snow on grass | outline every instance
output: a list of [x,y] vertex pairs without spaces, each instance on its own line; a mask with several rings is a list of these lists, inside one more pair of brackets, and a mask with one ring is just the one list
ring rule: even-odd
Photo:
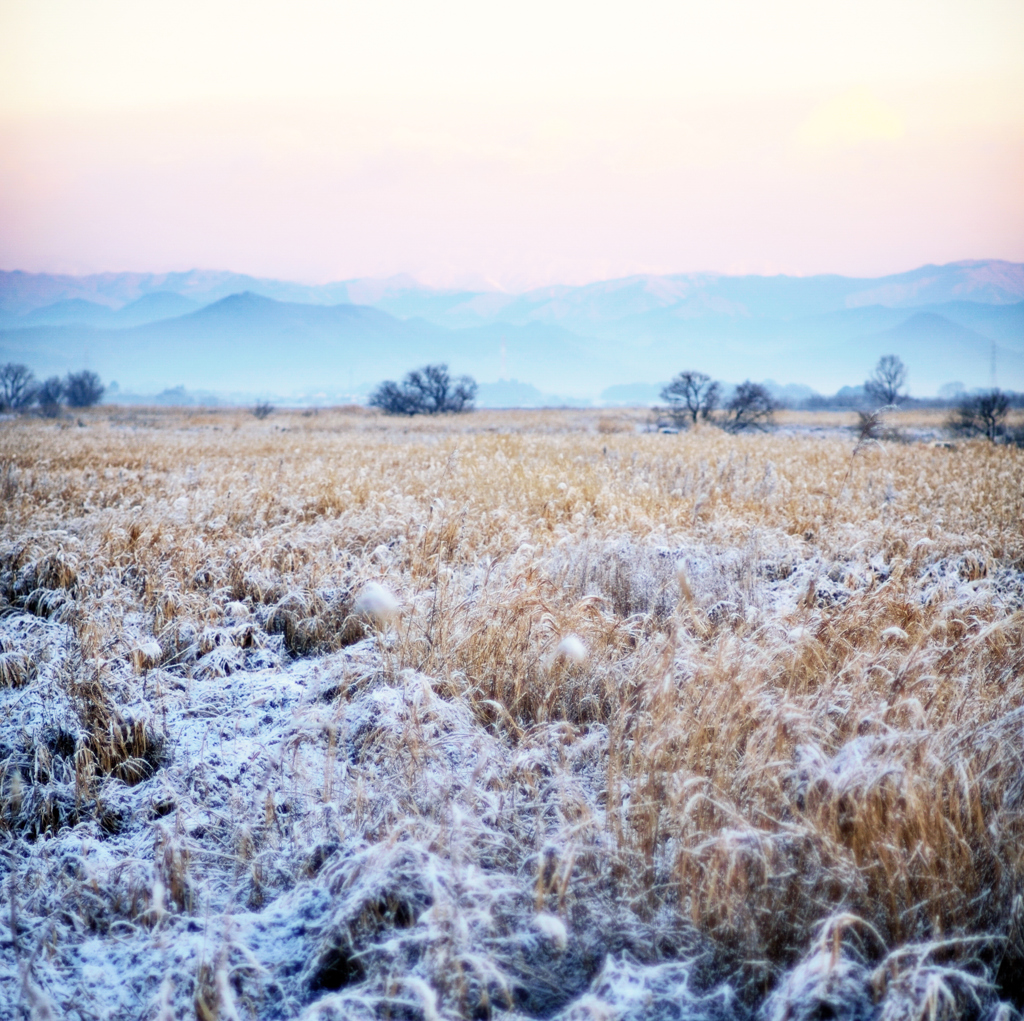
[[1023,642],[1019,455],[1013,451],[896,448],[854,456],[841,438],[571,434],[560,416],[507,417],[474,433],[464,422],[392,426],[325,415],[275,436],[215,417],[57,431],[25,426],[15,489],[0,534],[0,881],[0,1014],[94,1018],[771,1018],[1012,1017],[1022,960],[1020,826],[1024,806]]

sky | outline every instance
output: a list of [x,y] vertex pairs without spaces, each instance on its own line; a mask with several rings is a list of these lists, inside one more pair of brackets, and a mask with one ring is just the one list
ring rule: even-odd
[[376,0],[372,3],[62,0],[0,0],[0,268],[41,272],[162,271],[204,267],[312,282],[407,273],[436,286],[492,286],[512,290],[651,272],[839,273],[870,276],[973,257],[1024,261],[1024,7],[1022,0],[809,2],[487,2]]

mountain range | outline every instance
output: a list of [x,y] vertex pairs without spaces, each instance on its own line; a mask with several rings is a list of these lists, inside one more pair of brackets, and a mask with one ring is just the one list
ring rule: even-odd
[[0,271],[0,362],[23,361],[42,377],[88,366],[126,390],[152,393],[168,387],[333,399],[364,395],[375,384],[429,361],[448,361],[453,372],[472,374],[496,400],[543,403],[543,394],[560,394],[564,400],[594,399],[611,388],[659,384],[684,368],[698,368],[728,382],[770,377],[828,392],[863,381],[880,355],[895,352],[908,364],[911,393],[924,396],[955,380],[969,388],[990,385],[994,360],[996,380],[1005,389],[1024,389],[1024,264],[987,260],[921,267],[906,273],[870,279],[835,276],[731,276],[712,273],[638,276],[575,287],[550,287],[523,293],[429,289],[406,277],[309,285],[208,271],[167,274],[120,273],[78,277]]

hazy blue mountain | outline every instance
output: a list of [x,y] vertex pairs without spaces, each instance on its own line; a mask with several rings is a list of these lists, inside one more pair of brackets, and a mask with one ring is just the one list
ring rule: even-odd
[[611,322],[660,309],[673,309],[683,318],[720,314],[790,320],[829,312],[875,305],[910,308],[960,301],[998,306],[1024,301],[1024,265],[996,260],[972,260],[940,266],[924,266],[904,273],[875,278],[852,278],[835,275],[807,276],[730,276],[712,273],[637,276],[574,287],[546,287],[515,296],[495,290],[441,290],[424,287],[406,275],[380,280],[352,280],[320,285],[308,285],[218,271],[192,270],[175,274],[110,273],[81,276],[0,272],[0,311],[16,315],[69,299],[82,299],[117,309],[150,293],[169,292],[206,304],[244,290],[280,301],[316,304],[350,303],[376,306],[400,318],[422,317],[453,328],[496,322],[519,324],[534,321],[558,322],[574,330],[583,325]]
[[247,291],[280,301],[314,304],[335,304],[350,301],[348,283],[338,283],[316,286],[260,278],[222,271],[191,270],[183,273],[150,274],[144,273],[110,273],[81,276],[0,272],[0,312],[17,315],[64,300],[82,299],[120,309],[146,296],[159,293],[174,294],[191,300],[197,305],[205,305],[235,294]]
[[0,325],[8,329],[45,325],[73,325],[127,327],[179,316],[200,308],[200,303],[172,292],[153,292],[142,297],[117,310],[105,305],[79,298],[65,299],[20,315],[0,314]]
[[922,267],[907,273],[872,279],[849,278],[835,275],[800,277],[729,276],[711,273],[636,276],[577,287],[547,287],[514,296],[500,293],[432,292],[414,288],[392,288],[372,303],[401,317],[418,316],[455,328],[491,321],[519,324],[535,321],[557,323],[573,331],[608,336],[607,327],[620,328],[639,317],[666,322],[716,316],[787,321],[871,306],[903,309],[955,301],[992,304],[1011,304],[1024,300],[1024,265],[988,260]]
[[[545,393],[580,399],[603,394],[609,402],[657,400],[647,391],[685,367],[696,367],[726,381],[781,379],[827,392],[865,379],[880,354],[897,353],[909,364],[912,392],[929,395],[942,384],[957,379],[969,387],[988,385],[993,340],[933,312],[854,310],[785,323],[713,316],[681,322],[678,329],[636,334],[633,340],[584,337],[551,323],[497,324],[453,331],[419,319],[401,320],[371,307],[349,305],[321,306],[279,302],[249,293],[226,298],[187,315],[129,328],[70,325],[0,330],[0,361],[23,361],[40,376],[90,367],[127,389],[156,391],[179,385],[198,390],[289,393],[309,390],[356,395],[383,378],[400,378],[408,370],[427,361],[448,361],[453,371],[470,373],[481,381],[496,380],[504,373]],[[1024,352],[996,342],[997,378],[1003,387],[1024,389]],[[608,390],[624,379],[641,386],[634,397]]]
[[515,296],[496,291],[430,290],[405,277],[310,286],[207,271],[170,274],[108,274],[80,278],[0,272],[0,361],[25,361],[40,376],[88,367],[136,392],[185,386],[190,390],[362,395],[383,378],[399,379],[409,368],[440,360],[485,382],[511,377],[543,394],[590,400],[610,388],[635,385],[647,393],[684,368],[697,368],[727,382],[773,379],[829,392],[864,381],[880,354],[897,353],[909,366],[912,393],[928,395],[944,383],[959,380],[968,388],[989,385],[993,342],[999,386],[1024,390],[1024,265],[983,261],[923,267],[904,274],[868,280],[840,277],[729,277],[717,274],[634,277],[577,287],[551,287]]
[[613,370],[592,358],[582,365],[588,342],[559,329],[535,325],[519,328],[448,331],[422,320],[402,321],[376,309],[352,305],[323,306],[278,302],[249,292],[225,298],[188,315],[123,330],[82,326],[52,326],[0,331],[0,361],[25,361],[39,376],[70,371],[87,365],[106,379],[116,378],[124,391],[182,385],[190,389],[215,389],[288,393],[320,384],[334,391],[357,392],[361,386],[387,377],[397,378],[426,361],[449,361],[453,372],[467,372],[479,378],[497,377],[500,373],[502,336],[506,338],[506,362],[513,371],[520,367],[568,387],[570,393],[599,389],[600,373]]
[[13,326],[60,325],[73,323],[87,325],[98,325],[112,323],[117,312],[109,306],[79,298],[72,298],[62,300],[17,316],[4,317],[3,324]]
[[183,385],[191,389],[263,390],[270,386],[281,393],[328,377],[338,382],[362,382],[368,372],[373,377],[392,359],[415,358],[420,349],[434,347],[431,338],[442,330],[424,323],[404,323],[378,310],[349,305],[321,306],[280,302],[249,293],[230,296],[186,315],[125,329],[74,327],[44,327],[0,332],[0,360],[20,360],[32,366],[38,375],[67,371],[85,364],[107,378],[116,378],[124,389],[156,385]]
[[990,339],[1005,343],[1008,348],[1024,352],[1024,301],[1009,305],[988,305],[975,302],[961,302],[957,301],[937,306],[928,306],[921,310],[937,312],[947,319]]
[[180,316],[202,308],[202,303],[170,291],[158,291],[149,293],[123,307],[114,314],[117,326],[135,326]]
[[[969,387],[989,385],[992,339],[933,312],[905,313],[899,313],[899,321],[879,330],[877,320],[866,330],[860,317],[817,317],[789,324],[770,320],[760,325],[742,320],[730,323],[718,318],[687,323],[676,332],[665,332],[649,345],[630,349],[634,379],[665,378],[667,366],[693,366],[724,380],[779,378],[808,385],[822,393],[835,392],[840,386],[864,381],[881,355],[895,353],[908,365],[911,393],[932,395],[942,383],[960,379]],[[1024,353],[1006,344],[996,342],[997,382],[1005,388],[1024,389]]]
[[996,383],[1010,389],[1024,389],[1024,350],[1008,347],[933,312],[918,312],[894,328],[856,340],[847,345],[844,352],[852,363],[872,362],[886,353],[897,352],[909,368],[908,382],[912,391],[933,393],[944,383],[956,380],[967,382],[968,388],[990,383],[993,349],[995,354]]

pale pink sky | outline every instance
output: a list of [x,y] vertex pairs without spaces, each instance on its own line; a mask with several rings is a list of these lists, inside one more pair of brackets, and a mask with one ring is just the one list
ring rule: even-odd
[[219,268],[310,281],[410,272],[437,285],[485,279],[509,288],[598,279],[641,271],[836,272],[871,275],[964,258],[1024,258],[1024,3],[1014,2],[682,3],[274,3],[0,0],[0,268],[70,272]]

